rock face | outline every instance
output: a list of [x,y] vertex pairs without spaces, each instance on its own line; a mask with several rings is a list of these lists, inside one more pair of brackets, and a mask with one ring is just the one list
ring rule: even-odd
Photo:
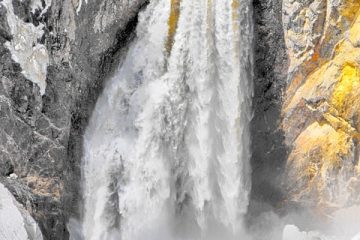
[[255,55],[254,74],[254,96],[253,101],[254,115],[251,125],[252,147],[252,157],[251,161],[252,169],[252,188],[249,215],[255,216],[264,211],[275,208],[279,208],[284,197],[284,193],[281,184],[281,177],[286,163],[287,151],[284,141],[284,134],[280,126],[282,122],[280,118],[283,98],[282,94],[286,84],[288,62],[283,31],[282,18],[282,0],[253,0],[254,9],[255,27],[254,57]]
[[360,97],[360,2],[356,0],[315,0],[303,1],[283,0],[283,20],[287,51],[290,59],[288,83],[284,105],[282,111],[283,118],[282,125],[286,138],[286,144],[292,148],[287,161],[286,176],[286,188],[289,200],[311,208],[315,208],[318,213],[325,215],[332,213],[336,209],[355,204],[359,204],[360,200],[359,193],[360,189],[359,142],[360,118],[359,120]]
[[[26,1],[14,0],[1,0],[0,5],[0,141],[0,180],[23,205],[39,224],[45,239],[67,239],[68,235],[65,224],[70,216],[80,214],[78,210],[82,135],[98,94],[107,75],[111,73],[112,66],[126,45],[128,39],[132,37],[138,11],[146,2],[145,0],[117,1],[91,0],[87,3],[78,0],[48,1],[30,0]],[[7,178],[16,174],[16,179]]]

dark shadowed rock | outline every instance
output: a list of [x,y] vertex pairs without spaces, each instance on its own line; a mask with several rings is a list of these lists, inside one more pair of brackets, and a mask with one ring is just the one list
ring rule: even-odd
[[263,212],[279,208],[283,197],[281,182],[281,177],[286,162],[287,154],[287,150],[284,144],[284,135],[280,126],[281,122],[280,119],[282,103],[283,98],[282,93],[286,84],[287,72],[287,58],[282,25],[282,0],[253,0],[254,9],[255,27],[254,55],[255,59],[254,97],[253,101],[254,115],[251,125],[252,147],[252,189],[249,210],[250,219],[257,216]]

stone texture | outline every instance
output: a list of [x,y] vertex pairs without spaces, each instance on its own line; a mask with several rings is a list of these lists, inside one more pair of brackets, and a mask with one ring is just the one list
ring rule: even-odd
[[[253,101],[254,115],[251,123],[252,151],[252,157],[251,161],[252,169],[252,190],[249,211],[250,216],[255,217],[263,212],[280,208],[284,194],[281,183],[281,177],[286,163],[287,153],[287,149],[284,143],[284,134],[280,126],[281,124],[280,118],[283,99],[282,94],[286,84],[288,60],[285,44],[282,21],[282,0],[253,0],[255,22],[254,29],[255,42],[254,43],[254,55],[255,59],[254,70],[254,96]],[[256,218],[251,218],[256,222]]]
[[[25,1],[12,0],[14,1],[0,1],[0,152],[0,180],[24,206],[39,224],[45,239],[68,239],[66,224],[70,217],[78,217],[81,213],[78,208],[82,139],[82,135],[95,102],[105,80],[120,57],[128,40],[132,37],[138,11],[147,2],[142,0],[134,1],[114,1],[92,0],[83,3],[77,14],[78,2],[74,0],[54,1],[49,9],[35,0]],[[21,23],[37,26],[43,25],[44,35],[39,39],[37,44],[46,46],[49,56],[49,64],[46,75],[46,88],[42,96],[39,87],[24,75],[21,66],[17,63],[5,44],[11,44],[13,38],[6,14],[8,13],[4,5],[9,2],[13,5],[14,12]],[[17,175],[18,179],[7,179],[13,173]]]
[[282,110],[283,118],[282,125],[286,138],[286,143],[291,149],[287,163],[285,183],[289,201],[316,210],[316,215],[327,216],[340,208],[359,203],[360,180],[358,144],[360,125],[359,119],[360,71],[360,50],[359,46],[360,32],[360,2],[356,0],[344,0],[340,1],[328,0],[296,1],[284,0],[284,8],[283,17],[287,51],[290,59],[288,84],[284,106]]

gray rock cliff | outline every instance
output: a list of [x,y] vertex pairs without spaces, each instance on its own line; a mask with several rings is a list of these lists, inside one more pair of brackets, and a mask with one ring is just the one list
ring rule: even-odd
[[[131,38],[139,9],[145,5],[146,1],[112,1],[92,0],[87,3],[75,0],[53,1],[36,1],[2,0],[0,4],[0,163],[0,180],[25,207],[39,224],[45,239],[68,239],[66,224],[69,218],[80,214],[78,205],[80,194],[79,184],[82,140],[82,135],[96,99],[106,78],[111,72],[121,50]],[[17,179],[9,179],[10,174],[16,174]],[[27,39],[20,39],[23,35]]]

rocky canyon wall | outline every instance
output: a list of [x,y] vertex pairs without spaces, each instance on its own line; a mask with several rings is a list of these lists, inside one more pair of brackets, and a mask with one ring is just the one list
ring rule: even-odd
[[39,224],[45,239],[68,239],[66,224],[70,216],[79,215],[79,199],[80,165],[83,133],[97,97],[102,88],[105,77],[110,74],[113,63],[118,61],[121,50],[132,36],[137,14],[146,1],[90,1],[66,0],[62,1],[12,0],[2,0],[0,4],[0,153],[0,171],[1,181],[34,218]]
[[[270,209],[283,212],[292,204],[310,209],[319,216],[327,216],[339,208],[359,203],[360,181],[359,155],[360,61],[360,0],[253,0],[255,25],[254,34],[255,71],[254,78],[253,118],[251,127],[252,145],[252,190],[249,215],[256,216]],[[42,1],[38,0],[0,0],[0,180],[33,217],[37,221],[45,239],[68,239],[66,224],[70,217],[82,215],[79,209],[82,144],[82,137],[94,105],[105,80],[121,60],[127,45],[135,35],[134,31],[139,10],[147,4],[146,0],[119,1],[85,0]]]
[[297,1],[292,0],[268,1],[254,0],[255,14],[255,80],[254,113],[252,135],[253,200],[250,204],[250,213],[254,215],[272,209],[282,213],[288,212],[289,206],[296,206],[309,211],[315,218],[326,219],[336,210],[358,204],[360,191],[358,142],[359,134],[359,74],[360,2],[356,0],[319,0]]
[[344,0],[340,1],[328,0],[296,1],[284,0],[282,18],[287,52],[290,60],[288,72],[288,83],[282,110],[282,128],[285,133],[286,144],[290,147],[287,163],[285,181],[285,190],[288,195],[288,201],[293,202],[314,210],[318,215],[327,216],[338,209],[360,203],[359,192],[360,191],[358,142],[359,136],[359,114],[360,74],[359,70],[360,58],[360,0]]

